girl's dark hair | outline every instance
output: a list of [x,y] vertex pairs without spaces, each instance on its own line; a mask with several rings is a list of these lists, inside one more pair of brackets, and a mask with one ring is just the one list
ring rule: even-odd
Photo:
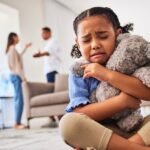
[[133,31],[133,23],[129,23],[123,26],[120,26],[120,28],[122,31],[122,33],[130,33],[128,32]]
[[13,32],[12,32],[10,33],[9,33],[7,42],[6,53],[8,52],[10,46],[14,44],[15,43],[14,38],[15,37],[19,36],[15,33]]
[[80,58],[82,55],[79,49],[78,48],[77,44],[74,44],[72,48],[71,55],[72,57],[76,58]]
[[[79,23],[83,20],[88,17],[101,15],[105,16],[108,20],[109,21],[111,22],[114,28],[114,29],[118,29],[118,28],[122,29],[122,33],[129,33],[130,30],[133,30],[133,24],[128,24],[122,27],[120,24],[118,17],[113,10],[107,7],[94,7],[89,9],[88,9],[79,14],[75,19],[73,23],[73,26],[75,34],[77,35],[77,31]],[[75,46],[74,45],[71,53],[71,56],[74,57],[79,58],[80,55],[81,57],[81,51],[80,53],[79,49]]]

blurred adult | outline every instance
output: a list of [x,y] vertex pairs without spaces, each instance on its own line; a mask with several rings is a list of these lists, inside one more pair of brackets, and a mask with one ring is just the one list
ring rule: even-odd
[[24,72],[23,64],[22,60],[22,56],[25,52],[32,44],[30,43],[26,44],[25,47],[21,53],[18,52],[16,48],[16,46],[19,42],[19,35],[18,37],[17,33],[11,32],[8,36],[8,38],[6,52],[8,60],[8,65],[10,72],[10,79],[14,87],[15,97],[14,96],[15,110],[15,123],[14,128],[18,129],[22,129],[25,128],[25,125],[21,124],[21,120],[23,109],[23,101],[22,88],[21,84],[23,83],[21,82],[26,80]]
[[[44,48],[33,55],[33,57],[37,58],[42,57],[44,58],[44,74],[47,80],[47,82],[54,83],[55,81],[55,76],[61,69],[62,62],[60,56],[61,51],[56,40],[52,37],[52,32],[50,28],[48,27],[43,27],[42,29],[42,33],[41,35],[43,40],[46,42]],[[50,116],[50,117],[52,121],[49,125],[46,125],[46,127],[48,126],[52,127],[56,127],[57,125],[56,120],[54,116]]]

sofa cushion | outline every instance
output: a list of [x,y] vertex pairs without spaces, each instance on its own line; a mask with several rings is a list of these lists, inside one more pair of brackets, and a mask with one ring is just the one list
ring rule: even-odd
[[54,92],[64,91],[68,90],[68,74],[56,74],[55,79]]
[[68,91],[64,91],[60,92],[57,92],[48,94],[44,94],[37,96],[32,97],[31,100],[31,104],[30,102],[31,107],[43,106],[50,105],[61,104],[69,102],[69,98]]

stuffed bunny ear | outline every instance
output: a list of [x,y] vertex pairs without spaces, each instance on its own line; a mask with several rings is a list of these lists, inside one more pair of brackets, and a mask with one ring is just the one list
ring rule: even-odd
[[129,33],[122,33],[118,35],[117,39],[117,43],[119,43],[123,40],[128,38],[132,35]]
[[148,43],[147,46],[147,50],[146,55],[150,62],[150,43]]
[[70,69],[71,73],[77,76],[78,76],[82,77],[84,74],[84,70],[85,69],[81,68],[81,65],[89,64],[89,62],[82,57],[77,59],[76,59],[72,65],[71,64]]

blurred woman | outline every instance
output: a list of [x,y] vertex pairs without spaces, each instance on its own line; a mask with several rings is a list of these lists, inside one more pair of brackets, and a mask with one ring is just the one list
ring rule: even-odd
[[22,60],[22,56],[27,49],[27,48],[31,46],[31,43],[26,44],[24,50],[20,53],[17,51],[16,46],[19,42],[19,38],[17,34],[12,32],[8,35],[8,38],[6,52],[8,59],[8,64],[10,72],[10,78],[12,83],[14,87],[15,97],[14,96],[15,110],[15,123],[14,128],[18,129],[22,129],[25,128],[25,125],[21,124],[21,120],[23,109],[23,101],[22,88],[21,84],[23,83],[21,82],[26,80],[24,73],[23,65]]

